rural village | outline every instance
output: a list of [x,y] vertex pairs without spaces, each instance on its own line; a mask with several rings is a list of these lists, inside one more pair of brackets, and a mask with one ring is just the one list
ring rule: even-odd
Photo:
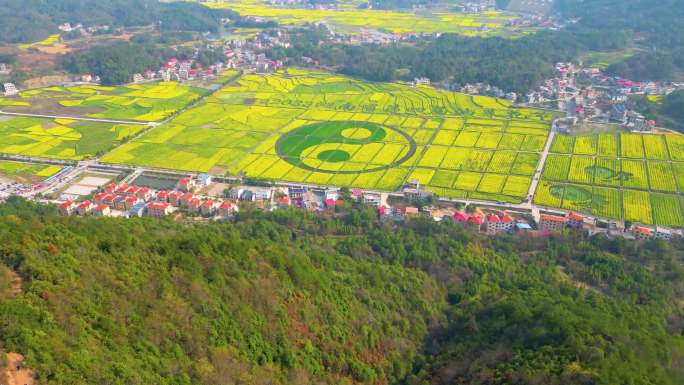
[[[343,194],[340,186],[326,187],[291,184],[262,187],[247,185],[233,188],[238,179],[225,184],[228,178],[213,178],[207,174],[180,175],[171,173],[176,179],[160,188],[143,181],[170,178],[158,170],[132,169],[122,172],[122,168],[91,161],[84,161],[74,165],[68,164],[58,173],[35,185],[26,185],[5,181],[0,188],[0,200],[14,194],[41,201],[58,204],[62,214],[137,217],[142,216],[207,219],[231,219],[242,203],[249,202],[266,211],[293,207],[325,213],[348,201],[361,202],[376,207],[379,216],[388,220],[402,220],[420,215],[433,217],[435,221],[452,221],[466,224],[489,234],[504,232],[518,232],[545,235],[562,230],[582,231],[588,234],[602,233],[629,238],[670,238],[684,235],[680,230],[659,226],[646,226],[582,215],[569,211],[544,208],[530,202],[534,189],[525,203],[517,204],[476,200],[433,199],[433,193],[422,186],[420,180],[412,181],[394,193],[353,189]],[[524,95],[508,92],[487,84],[457,84],[433,82],[427,78],[417,78],[408,85],[418,87],[427,86],[474,95],[482,95],[505,99],[520,106],[541,108],[564,112],[565,116],[554,121],[553,131],[563,134],[572,132],[575,126],[588,123],[612,124],[626,128],[635,133],[659,131],[658,124],[626,106],[628,95],[643,94],[655,99],[684,88],[684,84],[669,82],[640,82],[605,76],[600,68],[558,62],[555,77],[546,80],[544,85]],[[275,33],[258,32],[251,37],[225,39],[222,44],[224,59],[204,68],[197,60],[199,50],[188,60],[169,57],[163,66],[134,74],[130,80],[132,85],[154,82],[180,82],[219,79],[225,71],[234,70],[244,74],[269,74],[287,67],[289,63],[268,58],[264,51],[269,48],[290,46],[289,30],[277,29]],[[387,44],[429,36],[435,38],[440,34],[404,33],[388,33],[372,30],[351,34],[339,34],[326,23],[313,23],[313,27],[326,29],[333,42],[347,44]],[[557,20],[531,14],[523,18],[512,21],[513,26],[559,28],[563,25]],[[100,78],[85,72],[64,82],[62,78],[47,86],[73,86],[98,84]],[[104,25],[87,29],[79,24],[73,26],[67,23],[59,28],[66,33],[92,33],[110,28]],[[463,13],[489,11],[494,5],[479,3],[461,5]],[[13,83],[4,83],[4,95],[9,98],[16,97],[22,92]],[[40,158],[5,155],[4,159],[37,162],[46,162]],[[302,57],[302,61],[309,68],[319,68],[317,58]],[[0,74],[9,75],[12,70],[11,65],[0,63]],[[541,166],[535,176],[535,182],[540,178]],[[61,164],[58,160],[47,164]],[[254,22],[264,21],[257,17]]]

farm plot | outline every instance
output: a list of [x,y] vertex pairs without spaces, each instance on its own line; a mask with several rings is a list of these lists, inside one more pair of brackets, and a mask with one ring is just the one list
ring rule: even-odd
[[206,89],[181,85],[175,82],[151,82],[153,83],[135,84],[116,87],[109,87],[93,85],[85,85],[70,87],[51,87],[29,90],[21,92],[18,99],[10,99],[0,100],[0,105],[11,102],[4,110],[14,112],[19,112],[76,117],[86,117],[119,120],[132,120],[149,122],[161,120],[171,115],[210,91]]
[[[516,108],[496,99],[458,94],[426,87],[414,87],[393,83],[369,83],[346,77],[291,68],[271,75],[245,75],[232,85],[222,88],[196,106],[104,156],[101,161],[154,167],[237,175],[274,180],[320,184],[342,184],[355,187],[397,191],[409,177],[419,179],[428,189],[452,197],[475,196],[520,203],[526,196],[531,177],[539,162],[538,150],[542,147],[554,115],[543,111]],[[513,115],[518,129],[533,130],[534,134],[507,133]],[[510,150],[498,150],[506,138],[512,145]]]
[[49,119],[20,117],[0,118],[0,135],[3,139],[0,145],[0,153],[63,159],[76,160],[92,157],[105,152],[141,130],[145,126],[139,125],[119,125],[115,124],[57,119],[53,120]]
[[[678,193],[684,193],[684,136],[676,134],[601,133],[593,135],[571,137],[559,135],[553,143],[552,152],[547,158],[543,173],[534,198],[535,203],[546,206],[586,212],[602,217],[629,220],[635,222],[665,226],[684,226],[681,222],[684,215]],[[590,200],[577,198],[586,195],[591,194],[591,206],[585,204]],[[585,189],[586,193],[578,194],[580,188]],[[597,152],[593,156],[594,144]],[[576,199],[567,199],[572,195]],[[574,192],[568,196],[568,191]]]
[[57,166],[49,166],[38,164],[12,161],[0,160],[0,175],[15,181],[26,184],[39,182],[55,174],[61,170],[61,167]]
[[624,219],[629,221],[647,224],[653,224],[652,210],[649,193],[641,191],[629,190],[623,190]]

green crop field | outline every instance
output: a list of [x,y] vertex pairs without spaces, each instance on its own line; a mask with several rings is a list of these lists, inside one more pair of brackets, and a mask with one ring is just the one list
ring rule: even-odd
[[0,104],[6,111],[61,116],[99,118],[117,120],[132,120],[149,122],[162,120],[181,109],[208,92],[207,89],[182,85],[175,82],[150,82],[152,83],[134,84],[116,87],[109,87],[93,85],[85,85],[69,87],[51,87],[22,91],[19,98],[0,98]]
[[0,144],[0,153],[74,160],[79,160],[106,152],[126,138],[140,131],[144,126],[57,119],[0,116],[0,137],[4,139]]
[[554,115],[540,110],[514,108],[506,101],[442,91],[429,87],[418,87],[389,83],[369,83],[342,76],[292,69],[269,75],[247,75],[206,98],[202,103],[184,112],[165,124],[105,155],[101,161],[189,171],[199,171],[309,184],[346,186],[395,191],[410,179],[418,179],[428,188],[442,196],[461,197],[517,202],[525,199]]
[[684,136],[677,134],[605,133],[575,137],[557,134],[545,164],[541,182],[535,194],[534,202],[541,205],[568,209],[598,216],[666,226],[684,227],[684,207],[681,195],[684,191]]
[[55,174],[61,170],[61,167],[57,166],[48,166],[44,165],[21,162],[2,160],[0,160],[0,176],[22,183],[36,183]]

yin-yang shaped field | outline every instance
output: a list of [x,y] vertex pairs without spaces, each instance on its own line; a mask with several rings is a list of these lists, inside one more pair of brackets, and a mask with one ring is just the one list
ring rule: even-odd
[[445,197],[467,197],[519,203],[526,198],[533,175],[538,167],[554,114],[547,111],[512,107],[507,101],[444,91],[429,87],[392,83],[371,83],[327,73],[289,69],[268,75],[249,74],[226,86],[171,120],[105,155],[100,161],[158,168],[211,173],[217,175],[242,175],[252,178],[317,185],[344,186],[389,191],[396,191],[408,180],[418,179],[428,188]]

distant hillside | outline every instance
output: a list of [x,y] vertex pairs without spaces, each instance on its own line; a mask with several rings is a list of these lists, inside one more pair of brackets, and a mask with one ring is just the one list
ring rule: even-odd
[[54,210],[14,199],[0,207],[0,273],[15,270],[23,279],[23,292],[17,297],[0,295],[0,349],[25,354],[28,367],[37,368],[42,384],[219,384],[262,385],[355,384],[420,385],[483,384],[647,384],[678,385],[684,382],[684,314],[679,303],[684,293],[684,270],[681,266],[684,244],[659,242],[643,244],[598,238],[588,242],[570,235],[547,239],[480,236],[455,224],[437,224],[430,220],[414,220],[404,225],[377,222],[373,208],[337,208],[337,215],[324,218],[293,209],[265,214],[244,208],[236,223],[190,224],[148,219],[59,218]]
[[155,0],[3,0],[0,9],[0,43],[23,43],[39,41],[58,31],[57,26],[65,22],[82,23],[87,26],[97,25],[128,26],[158,25],[161,29],[196,31],[202,32],[218,30],[220,18],[238,16],[230,10],[213,10],[199,4],[187,2],[161,3]]

